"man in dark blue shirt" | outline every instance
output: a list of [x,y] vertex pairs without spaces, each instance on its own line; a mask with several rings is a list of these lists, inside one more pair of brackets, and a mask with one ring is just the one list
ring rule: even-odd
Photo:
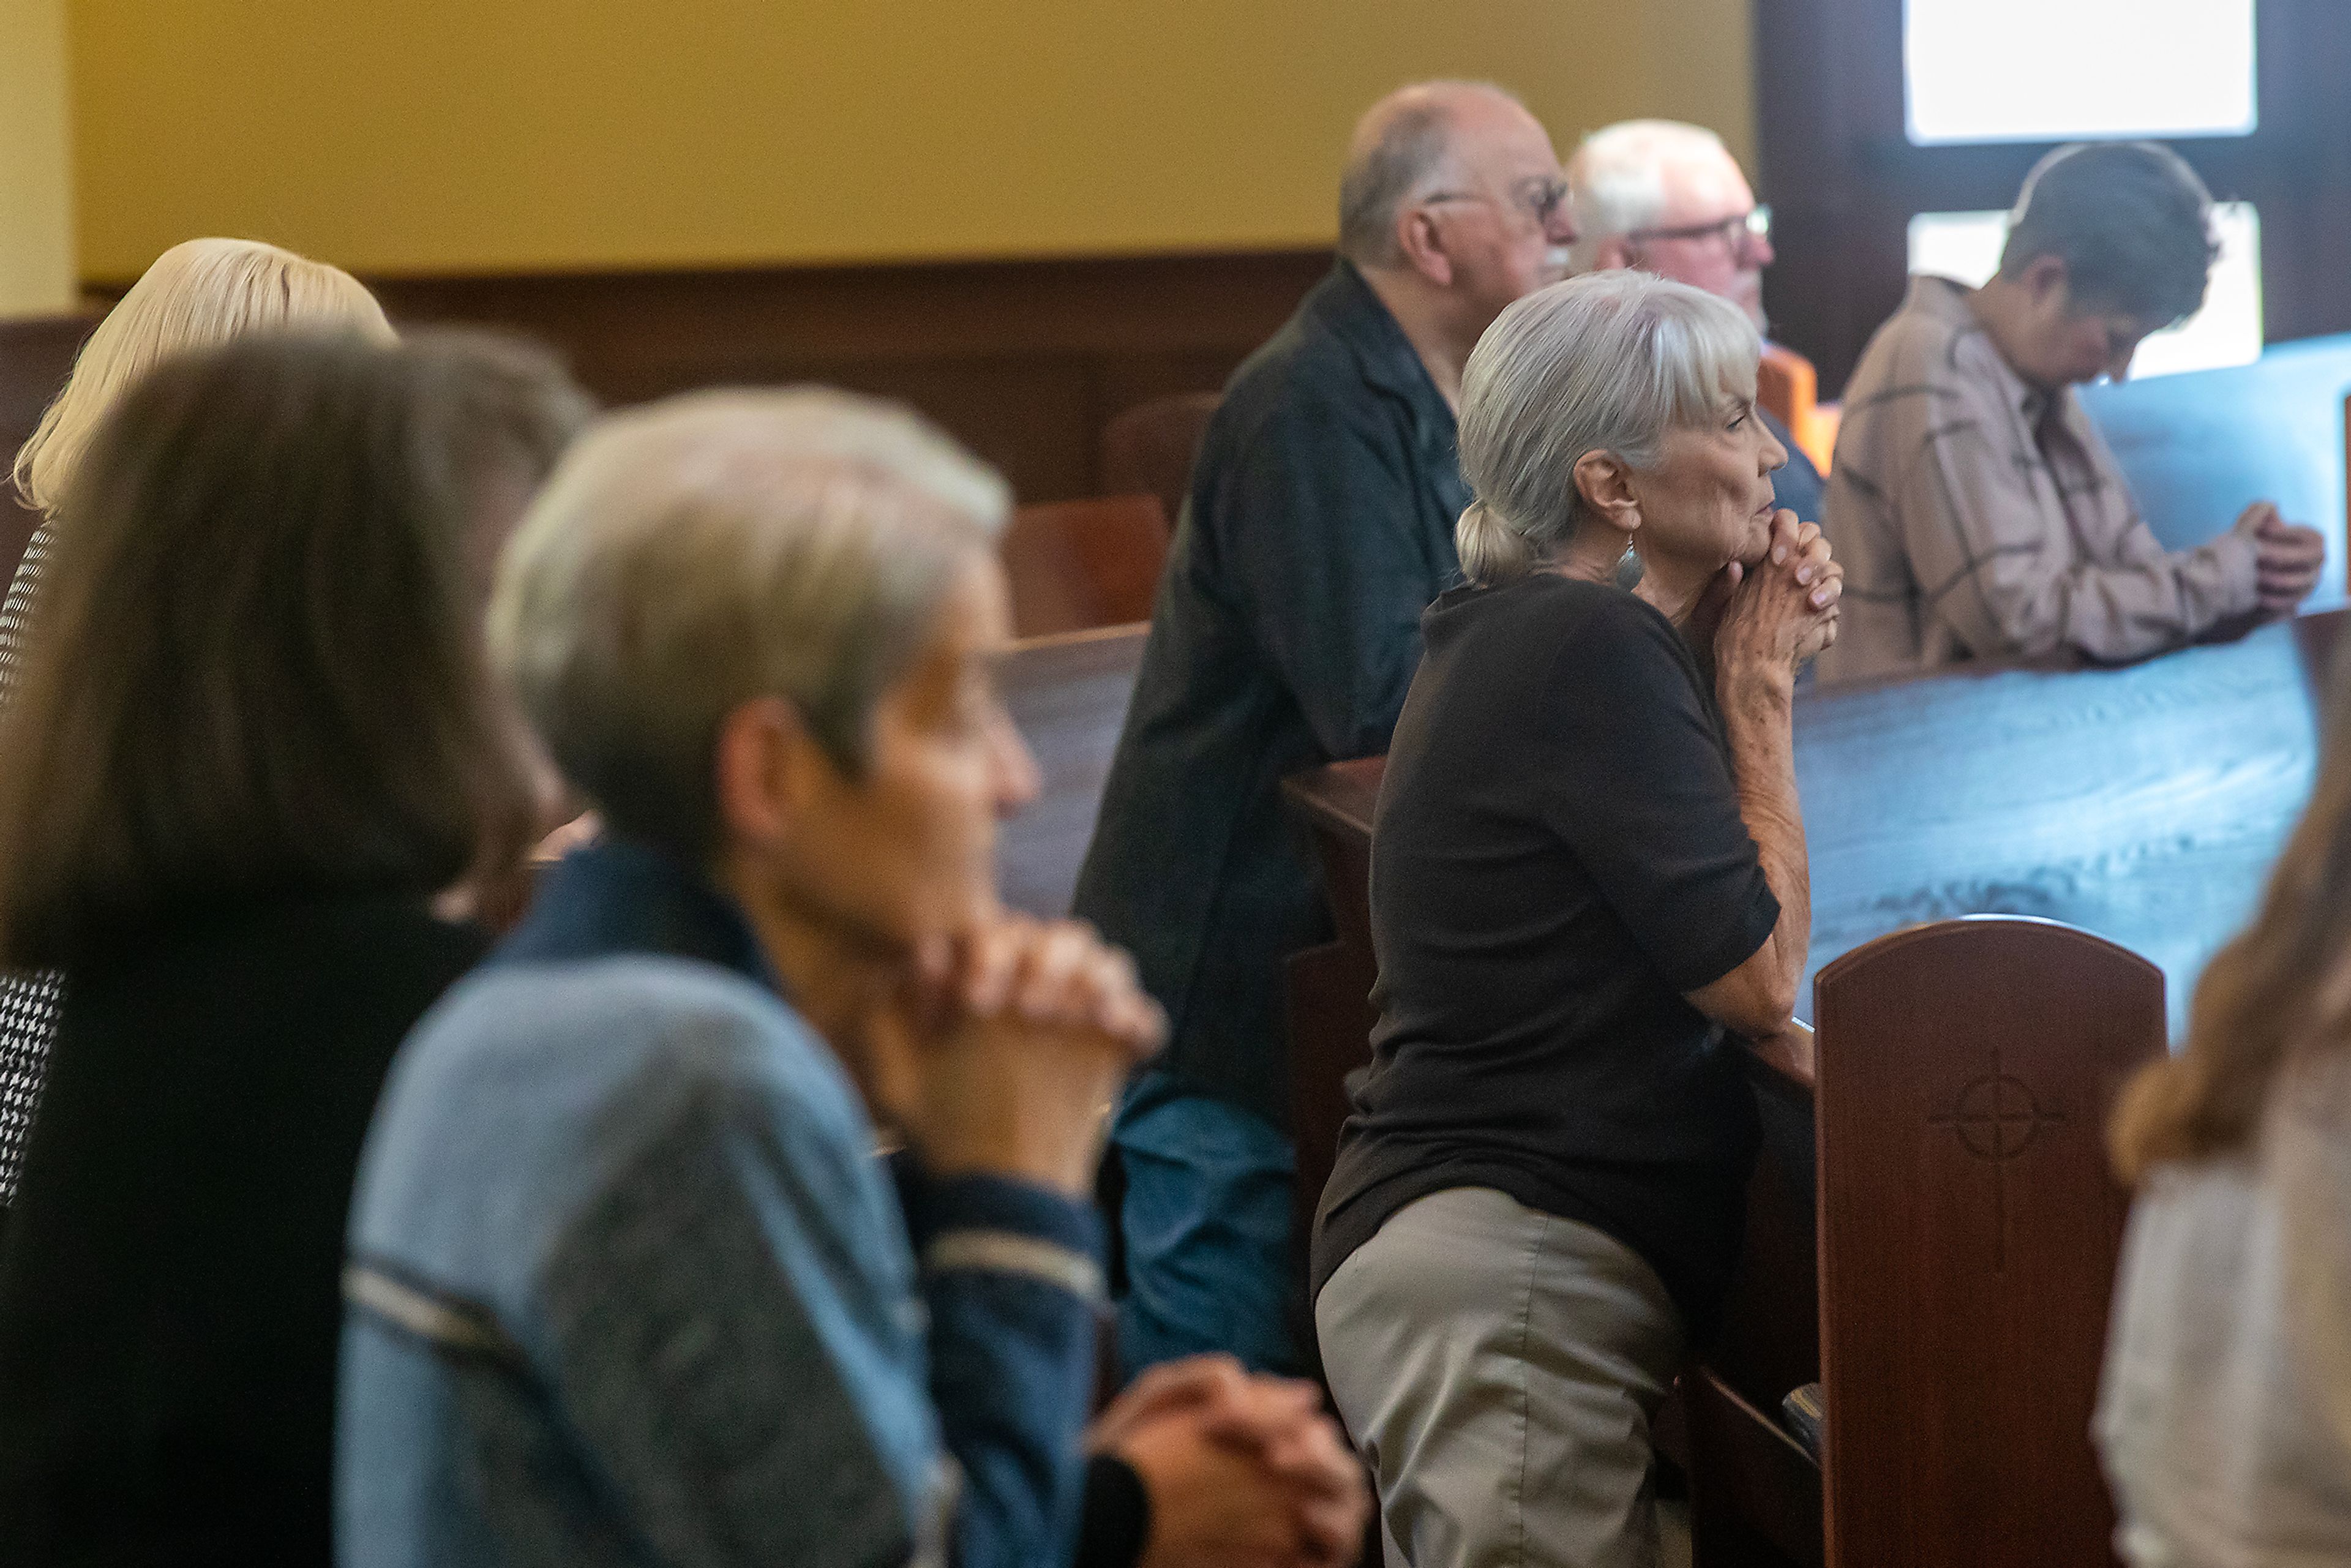
[[[1569,162],[1576,272],[1634,267],[1715,294],[1742,308],[1769,340],[1761,277],[1775,257],[1770,241],[1770,208],[1759,205],[1735,159],[1713,131],[1677,121],[1648,120],[1613,124],[1587,137]],[[1789,462],[1773,476],[1775,500],[1805,521],[1822,520],[1825,480],[1778,416],[1759,408],[1765,424],[1789,455]]]
[[1342,183],[1340,261],[1289,322],[1236,373],[1206,437],[1154,616],[1152,634],[1076,898],[1076,910],[1134,956],[1144,984],[1171,1018],[1169,1049],[1123,1101],[1112,1135],[1127,1181],[1121,1218],[1130,1290],[1121,1307],[1121,1351],[1128,1372],[1190,1353],[1220,1349],[1262,1369],[1297,1364],[1290,1325],[1291,1175],[1281,961],[1330,936],[1310,859],[1282,817],[1280,779],[1316,764],[1384,751],[1418,658],[1421,610],[1459,578],[1453,528],[1468,497],[1458,469],[1455,414],[1461,369],[1479,335],[1508,303],[1565,275],[1564,181],[1544,128],[1509,93],[1484,84],[1433,82],[1403,89],[1370,110],[1355,131]]

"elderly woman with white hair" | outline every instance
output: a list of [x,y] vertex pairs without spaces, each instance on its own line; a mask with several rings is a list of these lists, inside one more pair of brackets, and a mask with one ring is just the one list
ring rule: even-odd
[[[1754,415],[1758,335],[1737,308],[1692,287],[1622,270],[1559,283],[1505,309],[1468,361],[1460,431],[1462,467],[1476,494],[1457,535],[1468,586],[1444,595],[1424,615],[1426,651],[1397,727],[1374,827],[1371,888],[1380,1023],[1313,1236],[1314,1321],[1338,1408],[1374,1468],[1392,1564],[1646,1564],[1656,1553],[1648,1424],[1686,1350],[1708,1333],[1736,1255],[1756,1115],[1727,1034],[1765,1037],[1787,1027],[1809,936],[1808,878],[1792,755],[1791,697],[1798,667],[1834,638],[1841,576],[1816,528],[1773,507],[1771,477],[1786,455]],[[1637,588],[1618,586],[1628,550],[1642,563]]]

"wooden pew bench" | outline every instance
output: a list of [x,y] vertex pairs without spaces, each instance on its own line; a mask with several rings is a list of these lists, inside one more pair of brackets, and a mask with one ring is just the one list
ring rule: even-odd
[[1010,907],[1044,918],[1067,915],[1079,871],[1098,815],[1103,786],[1127,711],[1148,630],[1145,622],[1024,640],[1015,644],[998,670],[1006,703],[1040,769],[1039,799],[1002,826],[998,851],[999,894]]
[[1016,635],[1026,640],[1148,621],[1169,548],[1170,525],[1157,497],[1144,493],[1019,507],[998,543],[1010,591]]
[[[2103,1125],[2120,1082],[2163,1050],[2163,979],[2146,960],[2071,926],[2014,917],[1978,916],[1918,927],[1870,942],[1823,970],[1813,1073],[1792,1062],[1755,1063],[1769,1133],[1750,1197],[1750,1228],[1722,1340],[1682,1379],[1698,1564],[2023,1564],[2105,1563],[2113,1519],[2089,1430],[2127,1197],[2106,1173]],[[1824,1418],[1817,1458],[1777,1418],[1792,1380],[1818,1383]]]

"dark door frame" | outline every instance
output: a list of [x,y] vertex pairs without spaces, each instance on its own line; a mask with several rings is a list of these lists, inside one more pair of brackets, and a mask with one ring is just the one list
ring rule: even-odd
[[[1903,0],[1753,0],[1753,25],[1761,195],[1773,205],[1776,262],[1766,280],[1774,336],[1815,361],[1823,397],[1837,395],[1872,330],[1897,308],[1906,282],[1907,221],[1920,212],[2001,209],[2011,205],[2026,172],[2055,142],[1913,147],[1907,139],[1902,56]],[[2171,143],[2204,177],[2218,199],[2254,202],[2262,222],[2265,333],[2272,342],[2351,329],[2351,5],[2342,0],[2258,0],[2256,40],[2260,127],[2251,137],[2183,139]]]

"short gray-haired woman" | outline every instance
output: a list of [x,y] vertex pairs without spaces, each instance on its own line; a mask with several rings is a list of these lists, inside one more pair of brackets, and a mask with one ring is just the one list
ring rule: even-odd
[[[1477,497],[1458,528],[1468,586],[1441,597],[1424,615],[1426,651],[1395,736],[1374,835],[1371,908],[1379,965],[1374,1063],[1356,1099],[1312,1240],[1316,1322],[1329,1382],[1352,1433],[1374,1465],[1393,1563],[1647,1564],[1656,1552],[1648,1424],[1689,1343],[1708,1333],[1735,1257],[1756,1135],[1753,1106],[1725,1033],[1768,1037],[1787,1026],[1806,946],[1810,900],[1790,736],[1796,669],[1834,638],[1841,576],[1815,527],[1773,508],[1771,477],[1787,455],[1754,413],[1758,336],[1737,308],[1698,290],[1631,271],[1555,284],[1504,310],[1468,361],[1460,427],[1461,463]],[[1637,590],[1616,586],[1628,549],[1644,566]]]

